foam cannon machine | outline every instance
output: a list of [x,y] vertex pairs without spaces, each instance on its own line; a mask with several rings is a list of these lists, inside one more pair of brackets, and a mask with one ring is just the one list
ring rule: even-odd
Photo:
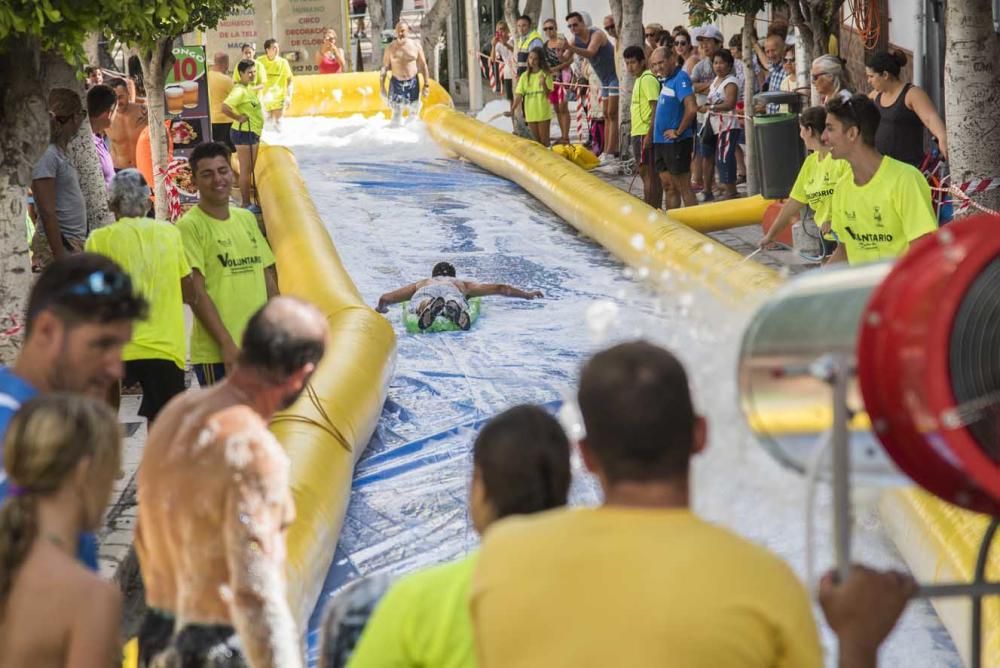
[[739,384],[743,411],[759,442],[781,463],[809,476],[810,487],[818,476],[832,483],[836,569],[845,578],[851,561],[851,485],[900,485],[909,479],[948,503],[992,516],[981,542],[973,582],[922,586],[920,597],[972,596],[971,666],[980,667],[982,596],[1000,594],[1000,583],[986,582],[984,574],[990,547],[1000,519],[1000,240],[998,216],[976,216],[952,224],[917,242],[899,262],[816,271],[789,282],[757,310],[743,336],[739,365]]

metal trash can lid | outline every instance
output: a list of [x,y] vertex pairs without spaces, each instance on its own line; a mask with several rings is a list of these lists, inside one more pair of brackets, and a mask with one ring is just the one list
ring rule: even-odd
[[755,105],[780,104],[801,104],[801,98],[798,93],[794,92],[778,91],[770,91],[756,94],[753,98]]
[[755,126],[782,123],[798,119],[798,114],[789,112],[782,113],[757,115],[753,117],[753,122]]

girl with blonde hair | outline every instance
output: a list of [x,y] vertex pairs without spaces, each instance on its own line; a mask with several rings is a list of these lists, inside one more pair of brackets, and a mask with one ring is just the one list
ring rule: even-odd
[[81,534],[99,527],[121,465],[121,436],[116,416],[104,403],[84,396],[52,393],[25,403],[9,424],[4,445],[4,466],[10,483],[8,496],[0,505],[0,666],[65,667],[109,666],[120,660],[119,629],[122,603],[117,588],[83,566],[75,557]]

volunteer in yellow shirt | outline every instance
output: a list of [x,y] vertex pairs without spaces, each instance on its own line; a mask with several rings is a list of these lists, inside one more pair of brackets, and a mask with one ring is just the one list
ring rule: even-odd
[[641,46],[631,46],[625,49],[623,56],[627,70],[635,79],[631,102],[631,148],[633,156],[639,166],[639,173],[643,181],[644,201],[658,210],[663,204],[663,194],[661,182],[655,168],[654,152],[652,131],[655,112],[661,89],[661,84],[655,75],[647,68],[645,52]]
[[[251,88],[259,95],[263,92],[263,88],[266,81],[267,74],[263,68],[258,68],[255,73],[250,83]],[[248,60],[256,62],[256,55],[255,45],[248,43],[244,43],[241,47],[241,60]],[[240,82],[240,78],[238,69],[234,69],[232,79],[234,83]]]
[[[348,664],[348,668],[472,668],[476,666],[474,641],[468,608],[469,586],[476,561],[475,554],[404,577],[394,584],[375,609]],[[473,448],[473,476],[469,502],[471,522],[480,534],[498,520],[511,515],[527,515],[565,505],[570,483],[570,445],[559,423],[541,407],[522,405],[508,410],[492,419],[480,431]],[[336,629],[323,629],[337,635]]]
[[832,158],[829,147],[822,142],[827,116],[825,108],[817,106],[806,109],[799,117],[800,135],[806,147],[810,152],[802,166],[790,194],[773,224],[758,244],[763,248],[768,248],[783,231],[808,205],[812,212],[814,221],[824,234],[825,254],[832,253],[836,245],[835,238],[829,234],[834,187],[845,174],[851,174],[848,161]]
[[[548,98],[554,86],[552,75],[543,67],[544,59],[544,52],[542,48],[535,48],[528,54],[527,69],[518,79],[512,109],[517,109],[519,105],[523,105],[523,114],[534,139],[547,148],[549,145],[551,120],[553,115],[552,108]],[[505,115],[513,115],[510,111]]]
[[126,383],[138,382],[142,389],[142,400],[138,413],[152,422],[165,404],[175,395],[185,390],[186,347],[182,293],[191,290],[191,269],[186,258],[180,233],[173,225],[144,217],[150,206],[150,190],[141,174],[131,167],[116,174],[109,185],[109,206],[116,218],[116,223],[92,231],[86,242],[84,250],[102,254],[116,261],[129,275],[135,288],[149,303],[147,319],[135,321],[130,342],[123,349]]
[[244,60],[239,63],[237,70],[240,75],[240,82],[235,85],[222,104],[222,110],[225,115],[232,119],[230,133],[231,142],[236,148],[240,172],[239,186],[241,195],[241,205],[255,213],[260,213],[260,208],[251,202],[252,190],[252,181],[264,120],[261,104],[256,93],[250,85],[258,66],[254,61]]
[[247,321],[270,297],[277,294],[277,283],[273,268],[275,258],[252,213],[229,205],[233,179],[228,148],[221,144],[207,143],[196,147],[189,158],[193,180],[199,191],[199,203],[178,220],[177,225],[192,272],[192,309],[196,318],[190,339],[190,358],[199,381],[203,386],[220,380],[235,361],[239,351],[235,342],[240,340]]
[[229,66],[229,57],[227,53],[221,51],[215,54],[212,68],[207,73],[207,78],[209,98],[209,114],[212,127],[212,135],[213,141],[224,143],[229,146],[231,150],[235,150],[235,146],[231,144],[230,135],[230,130],[232,119],[224,114],[222,104],[232,90],[235,84],[234,80],[227,74]]
[[875,136],[880,120],[880,114],[874,102],[864,95],[855,95],[847,100],[836,99],[827,104],[826,128],[822,139],[830,146],[832,157],[847,160],[852,170],[836,184],[831,207],[831,228],[837,235],[840,243],[830,262],[846,261],[853,265],[893,258],[903,255],[914,241],[937,230],[937,221],[932,204],[929,185],[919,169],[881,154],[874,148]]
[[276,129],[280,129],[280,121],[284,110],[292,103],[293,89],[293,74],[288,60],[278,55],[280,47],[278,41],[272,38],[265,42],[265,55],[257,60],[258,67],[266,73],[264,89],[261,99],[270,119],[274,124]]
[[584,462],[602,485],[605,501],[599,508],[555,510],[531,517],[509,518],[487,531],[473,578],[470,606],[481,668],[653,666],[768,668],[819,668],[824,662],[808,593],[789,567],[775,555],[728,530],[701,520],[689,509],[689,458],[705,448],[706,422],[694,413],[683,366],[669,352],[646,342],[632,342],[601,352],[584,366],[577,395],[587,437],[579,445]]

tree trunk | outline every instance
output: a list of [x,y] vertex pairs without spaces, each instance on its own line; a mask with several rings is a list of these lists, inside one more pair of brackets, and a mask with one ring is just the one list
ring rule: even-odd
[[[816,57],[828,53],[830,36],[834,33],[834,29],[839,20],[840,9],[844,0],[789,0],[788,5],[792,25],[796,26],[803,45],[804,57],[797,62],[797,69],[800,77],[806,76],[799,81],[811,82],[808,76],[812,62]],[[812,105],[818,104],[819,100],[817,92],[813,86],[810,97]]]
[[114,218],[109,209],[107,187],[94,143],[92,130],[88,120],[84,120],[77,134],[67,147],[67,154],[71,163],[77,171],[81,188],[87,208],[87,220],[88,230],[94,230],[114,222]]
[[[1000,120],[991,110],[995,110],[1000,102],[1000,86],[996,85],[1000,69],[1000,39],[993,29],[993,20],[990,0],[964,0],[947,3],[946,16],[945,95],[949,158],[952,182],[958,185],[977,177],[986,178],[1000,176]],[[1000,190],[992,190],[974,197],[976,202],[994,210],[1000,209]]]
[[744,17],[744,24],[742,34],[742,44],[743,48],[742,57],[746,72],[744,84],[745,137],[745,150],[746,184],[748,196],[760,193],[759,176],[755,159],[756,148],[754,139],[753,118],[755,113],[753,100],[755,75],[753,65],[754,54],[753,41],[755,15],[748,11]]
[[140,57],[147,96],[148,121],[150,144],[154,175],[155,215],[157,220],[169,220],[166,192],[164,178],[168,162],[168,150],[165,123],[165,111],[163,93],[167,71],[174,61],[171,51],[173,38],[165,38],[158,41],[153,49],[142,52]]
[[520,14],[519,5],[519,0],[504,0],[503,6],[505,19],[512,34],[516,41],[516,22],[517,18]]
[[525,7],[521,13],[530,17],[532,26],[537,26],[541,12],[542,4],[542,0],[526,0]]
[[[433,7],[424,14],[421,23],[421,41],[425,56],[429,63],[433,61],[435,51],[446,28],[451,11],[452,0],[436,0]],[[437,79],[439,72],[432,72],[432,78]]]
[[[383,59],[382,37],[382,31],[386,28],[385,4],[379,0],[369,0],[368,5],[368,10],[370,22],[370,36],[372,47],[372,69],[377,71],[381,68]],[[359,58],[358,71],[362,69],[360,60]]]
[[[618,30],[618,37],[615,47],[616,67],[620,67],[624,50],[629,46],[643,46],[644,38],[642,17],[643,11],[643,0],[611,0],[610,4],[613,18]],[[621,67],[621,87],[619,101],[619,115],[621,127],[631,126],[631,101],[635,79],[625,68]],[[637,160],[640,156],[634,156]]]
[[396,26],[395,25],[401,18],[404,2],[403,0],[392,0],[391,5],[392,16],[389,18],[392,23],[392,27]]
[[0,55],[0,364],[10,364],[15,360],[22,340],[24,313],[32,279],[26,233],[26,192],[30,184],[32,168],[45,150],[49,136],[48,114],[44,87],[39,85],[41,70],[40,56],[37,44],[26,40],[8,39],[5,43],[6,51]]

